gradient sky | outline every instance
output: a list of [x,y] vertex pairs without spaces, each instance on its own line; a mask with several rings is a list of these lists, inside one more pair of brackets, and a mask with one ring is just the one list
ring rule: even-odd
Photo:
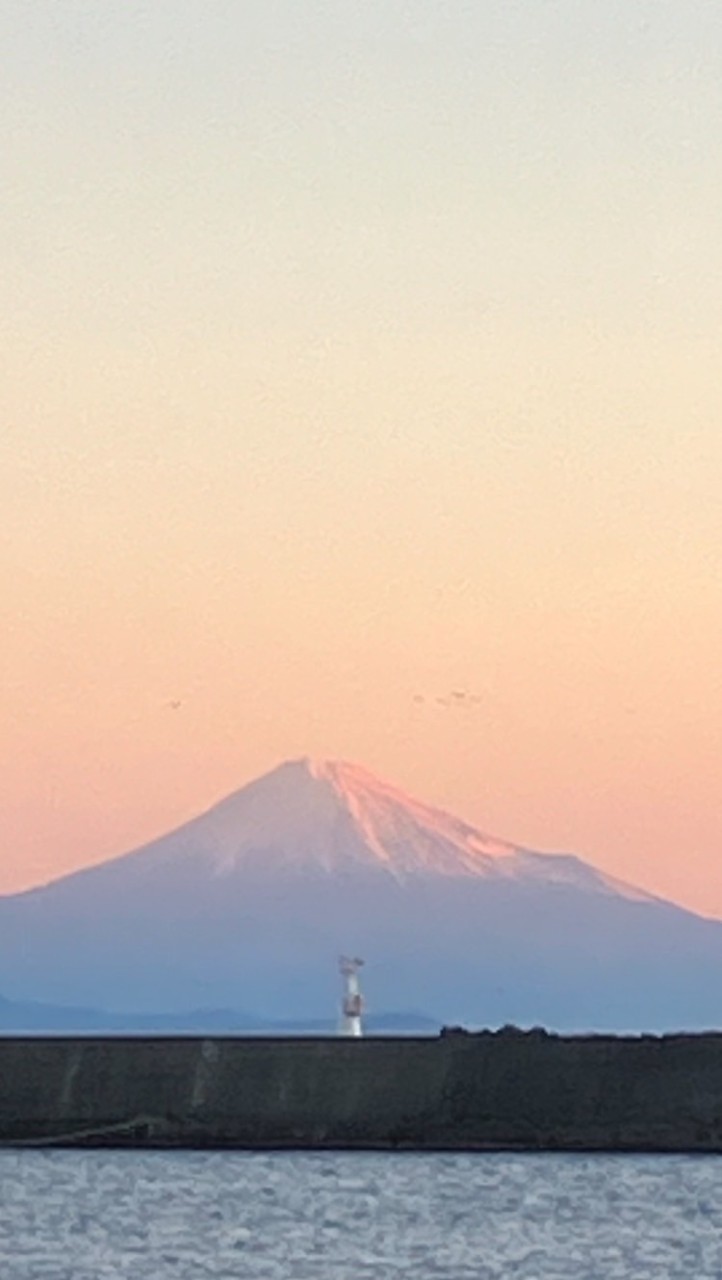
[[[348,758],[500,835],[548,850],[573,850],[608,870],[705,912],[722,914],[722,305],[722,6],[718,0],[106,0],[0,0],[2,375],[0,382],[1,891],[10,891],[129,848],[179,823],[282,759],[305,754]],[[454,687],[481,698],[464,710],[436,704]]]

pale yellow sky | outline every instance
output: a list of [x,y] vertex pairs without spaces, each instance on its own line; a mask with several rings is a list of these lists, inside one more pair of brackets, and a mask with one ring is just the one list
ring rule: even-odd
[[[707,912],[722,913],[722,830],[718,786],[722,723],[722,586],[720,292],[722,281],[722,12],[716,3],[533,0],[480,3],[237,3],[0,0],[0,37],[11,67],[0,88],[4,190],[0,252],[5,290],[0,434],[2,705],[0,729],[1,892],[129,848],[177,823],[284,758],[304,754],[349,758],[499,834],[540,848],[575,851],[609,870]],[[435,709],[432,700],[459,686],[481,695],[468,712]]]

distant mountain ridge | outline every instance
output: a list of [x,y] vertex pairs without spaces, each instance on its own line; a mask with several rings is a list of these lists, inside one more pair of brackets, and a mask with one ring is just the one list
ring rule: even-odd
[[544,1023],[556,1029],[658,1030],[715,1026],[721,1015],[722,926],[615,879],[575,856],[538,853],[482,833],[471,825],[401,793],[354,764],[303,759],[282,764],[175,831],[135,851],[24,893],[0,898],[0,972],[4,989],[15,1000],[152,1014],[155,1009],[252,1009],[264,1021],[292,1020],[304,1025],[335,1020],[338,998],[337,956],[349,951],[364,957],[363,983],[371,1009],[431,1009],[443,1022],[488,1025]]
[[[205,1034],[281,1034],[334,1034],[337,1028],[337,1019],[330,1018],[297,1022],[292,1017],[270,1022],[257,1015],[230,1009],[199,1009],[175,1013],[114,1013],[98,1009],[65,1007],[34,1002],[13,1002],[0,996],[0,1034],[45,1033],[86,1033]],[[410,1012],[373,1014],[364,1021],[369,1034],[408,1033],[432,1033],[440,1028],[439,1022],[422,1014]]]

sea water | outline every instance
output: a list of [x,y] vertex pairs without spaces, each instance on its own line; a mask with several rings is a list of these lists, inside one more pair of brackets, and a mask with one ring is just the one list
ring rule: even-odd
[[258,1154],[23,1151],[0,1151],[0,1277],[4,1280],[342,1280],[492,1280],[623,1280],[719,1280],[722,1276],[722,1158],[604,1156],[299,1153]]

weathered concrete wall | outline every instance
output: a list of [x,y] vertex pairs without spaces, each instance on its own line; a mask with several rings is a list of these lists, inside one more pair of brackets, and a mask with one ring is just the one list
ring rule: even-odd
[[363,1040],[223,1038],[0,1038],[0,1139],[5,1142],[73,1141],[100,1144],[413,1148],[722,1151],[722,1035],[630,1039],[609,1037],[561,1038],[538,1032],[443,1036],[437,1039],[384,1038]]

